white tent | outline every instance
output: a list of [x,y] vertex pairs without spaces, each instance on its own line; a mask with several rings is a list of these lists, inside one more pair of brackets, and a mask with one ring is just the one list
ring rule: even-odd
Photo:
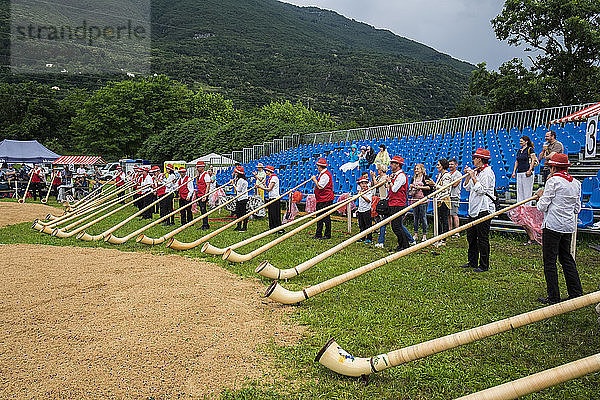
[[202,161],[209,165],[219,166],[234,165],[236,161],[228,157],[223,156],[215,153],[208,154],[193,160],[187,163],[195,165],[198,161]]

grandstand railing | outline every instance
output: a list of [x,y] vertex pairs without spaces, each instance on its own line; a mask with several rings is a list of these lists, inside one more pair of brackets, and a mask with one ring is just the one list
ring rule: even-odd
[[417,135],[433,135],[481,130],[485,132],[490,129],[497,131],[503,128],[508,131],[515,126],[522,130],[526,125],[534,128],[540,125],[546,125],[551,121],[569,115],[589,106],[595,103],[586,103],[583,104],[552,107],[548,108],[489,114],[404,123],[391,125],[324,132],[288,136],[238,151],[234,151],[230,154],[224,154],[223,157],[231,158],[240,163],[244,163],[303,144],[309,144],[361,140],[366,140]]

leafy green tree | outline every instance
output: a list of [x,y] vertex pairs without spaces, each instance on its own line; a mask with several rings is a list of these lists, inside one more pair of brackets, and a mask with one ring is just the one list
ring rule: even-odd
[[536,57],[530,57],[533,63],[533,71],[545,80],[548,78],[554,87],[548,88],[557,94],[557,103],[566,104],[596,100],[600,92],[597,84],[600,77],[599,65],[600,61],[600,2],[596,0],[545,0],[541,1],[523,0],[507,0],[501,13],[491,21],[497,37],[501,40],[508,40],[509,44],[517,46],[525,44],[528,50],[537,51]]
[[275,101],[265,105],[258,110],[257,116],[265,120],[274,120],[294,124],[299,127],[304,127],[308,125],[317,126],[327,129],[334,129],[336,124],[329,114],[322,113],[305,107],[301,102],[292,103],[287,100],[283,102],[279,101]]
[[194,118],[210,120],[222,123],[226,123],[238,117],[238,112],[234,109],[232,101],[224,98],[222,94],[218,93],[211,93],[200,91],[193,96],[192,101],[192,112]]
[[184,85],[164,76],[156,76],[147,79],[112,82],[97,91],[81,105],[72,121],[71,128],[75,135],[81,149],[88,153],[100,154],[110,159],[115,159],[125,156],[133,156],[137,154],[141,145],[150,135],[159,133],[168,126],[176,122],[181,122],[192,115],[193,93]]

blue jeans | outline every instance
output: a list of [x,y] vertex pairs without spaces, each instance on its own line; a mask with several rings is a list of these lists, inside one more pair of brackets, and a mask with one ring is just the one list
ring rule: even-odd
[[414,229],[415,235],[418,235],[419,225],[422,229],[424,235],[425,233],[426,235],[428,226],[427,219],[427,215],[426,215],[428,204],[424,203],[413,208],[414,225]]
[[381,244],[385,243],[386,228],[387,224],[379,228],[379,229],[378,243],[382,243]]

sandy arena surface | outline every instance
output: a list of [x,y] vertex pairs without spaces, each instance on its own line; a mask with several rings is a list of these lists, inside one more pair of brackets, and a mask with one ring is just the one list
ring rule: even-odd
[[277,379],[277,374],[264,346],[270,343],[287,344],[297,342],[303,328],[283,324],[289,308],[275,307],[260,297],[265,288],[256,281],[240,278],[213,264],[199,262],[179,256],[159,256],[108,249],[62,247],[35,245],[0,245],[4,260],[0,265],[0,398],[66,398],[70,399],[119,398],[192,398],[217,393],[224,388],[239,388],[246,378],[259,378],[268,383]]
[[0,203],[0,227],[23,222],[32,222],[36,219],[44,219],[48,213],[52,213],[54,215],[62,215],[64,210],[38,203],[27,203],[21,204],[14,202],[4,202],[4,201]]

